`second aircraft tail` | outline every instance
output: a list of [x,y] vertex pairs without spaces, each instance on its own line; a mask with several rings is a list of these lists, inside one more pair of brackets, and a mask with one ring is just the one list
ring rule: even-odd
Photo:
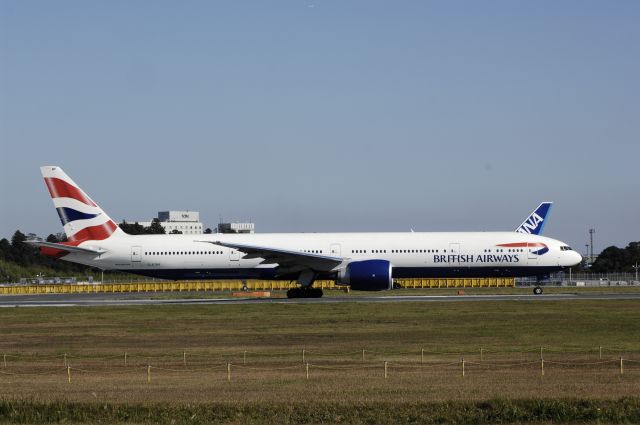
[[546,223],[547,218],[552,206],[552,202],[542,202],[527,218],[519,227],[514,230],[517,232],[537,235],[541,234]]

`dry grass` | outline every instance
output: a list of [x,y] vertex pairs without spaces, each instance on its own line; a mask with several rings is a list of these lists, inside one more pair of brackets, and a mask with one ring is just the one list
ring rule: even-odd
[[362,403],[394,402],[405,403],[456,401],[477,401],[490,399],[537,398],[599,398],[614,399],[640,394],[640,368],[626,369],[624,375],[620,376],[615,362],[594,367],[568,367],[546,364],[545,376],[541,378],[539,365],[532,364],[510,367],[467,365],[463,379],[459,363],[450,365],[389,364],[388,379],[384,378],[384,363],[336,364],[332,362],[310,366],[310,379],[306,380],[304,366],[287,364],[232,365],[231,382],[227,382],[226,366],[174,366],[151,369],[151,382],[147,383],[147,370],[145,366],[93,366],[73,365],[71,383],[67,383],[67,370],[63,367],[8,367],[6,371],[19,373],[28,370],[35,375],[5,375],[1,378],[4,398],[36,400],[42,402],[61,401],[112,403],[207,403],[211,402],[238,403],[248,402],[297,403],[303,393],[307,399],[331,403],[349,402]]
[[[640,361],[640,310],[636,301],[601,301],[533,302],[349,304],[109,307],[99,308],[20,308],[0,310],[1,333],[0,352],[9,354],[6,368],[0,368],[0,382],[3,400],[27,400],[37,403],[84,403],[106,405],[161,403],[175,405],[220,403],[229,406],[306,406],[308,399],[326,405],[346,406],[354,403],[372,408],[381,404],[402,408],[427,403],[474,403],[490,400],[549,399],[614,400],[640,394],[640,363],[626,362],[623,376],[619,372],[618,355],[623,352],[625,359]],[[544,345],[545,377],[540,377],[539,346]],[[305,360],[311,363],[310,380],[306,380],[301,349],[305,348]],[[67,383],[64,353],[72,369],[72,384]],[[232,362],[232,382],[227,382],[226,362]],[[603,357],[608,363],[599,363],[598,345],[604,346]],[[388,379],[384,378],[384,360],[389,362]],[[465,378],[461,376],[461,357],[465,358]],[[146,365],[153,366],[148,384]],[[366,347],[365,362],[361,360],[361,348]],[[423,364],[420,352],[426,350]],[[188,364],[183,364],[183,350]]]

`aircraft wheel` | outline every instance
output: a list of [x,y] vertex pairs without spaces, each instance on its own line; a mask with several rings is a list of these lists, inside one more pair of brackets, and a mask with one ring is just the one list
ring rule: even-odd
[[301,296],[300,292],[301,292],[300,288],[299,288],[295,287],[297,288],[292,288],[287,291],[287,298],[300,298]]
[[287,291],[287,298],[321,298],[323,295],[323,290],[320,288],[306,287],[308,288],[299,287],[295,287],[297,288],[292,288]]
[[533,289],[533,293],[536,295],[541,295],[543,293],[543,289],[540,287],[538,286]]

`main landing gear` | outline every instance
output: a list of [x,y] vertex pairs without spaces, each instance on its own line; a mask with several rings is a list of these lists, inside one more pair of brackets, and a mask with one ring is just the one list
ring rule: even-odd
[[543,289],[539,286],[535,286],[537,287],[534,287],[533,292],[535,295],[541,295],[543,293]]
[[321,288],[307,287],[295,287],[297,288],[292,288],[287,291],[287,298],[321,298],[323,295],[323,291]]

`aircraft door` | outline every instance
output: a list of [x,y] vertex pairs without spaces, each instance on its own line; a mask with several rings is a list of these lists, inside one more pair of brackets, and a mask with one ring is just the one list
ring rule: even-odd
[[141,246],[132,246],[131,249],[131,261],[134,262],[139,262],[141,261],[142,251]]
[[527,246],[527,256],[528,264],[531,265],[536,265],[538,262],[538,256],[535,252],[540,249],[535,243],[528,243]]
[[238,261],[239,261],[240,257],[239,256],[239,251],[235,250],[236,249],[231,249],[229,253],[229,259],[232,263]]
[[336,257],[341,257],[341,245],[339,244],[331,244],[329,253],[330,253],[331,256]]

